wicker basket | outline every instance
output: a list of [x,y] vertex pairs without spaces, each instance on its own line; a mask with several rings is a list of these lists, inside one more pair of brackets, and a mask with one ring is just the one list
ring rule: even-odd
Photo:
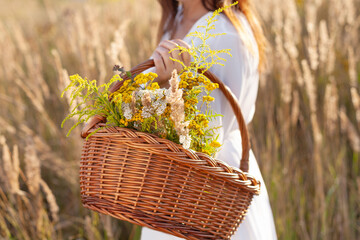
[[[84,142],[82,153],[80,171],[80,180],[82,203],[86,208],[143,226],[184,238],[189,239],[229,239],[244,218],[253,196],[259,193],[260,183],[248,174],[249,143],[247,129],[238,104],[229,89],[208,71],[205,75],[214,82],[218,83],[220,88],[230,102],[238,121],[242,139],[242,159],[240,169],[229,166],[223,162],[212,158],[205,154],[185,149],[180,145],[154,135],[126,128],[112,127],[101,129]],[[86,137],[90,132],[103,124],[104,119],[100,117],[91,120],[83,130],[82,137]],[[151,59],[131,70],[132,75],[139,73],[155,65]],[[122,84],[117,84],[111,90],[116,91]]]

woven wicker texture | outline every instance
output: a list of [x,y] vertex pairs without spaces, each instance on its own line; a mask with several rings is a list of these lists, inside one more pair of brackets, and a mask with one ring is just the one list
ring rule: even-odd
[[[259,193],[260,183],[247,173],[248,169],[249,143],[247,130],[238,104],[228,89],[212,73],[205,73],[213,82],[217,82],[232,106],[237,117],[242,137],[243,151],[241,169],[231,167],[221,161],[213,159],[205,154],[185,149],[180,145],[154,135],[125,128],[111,127],[101,129],[84,142],[81,160],[80,173],[80,184],[82,201],[85,207],[124,220],[187,239],[229,239],[243,219],[254,195]],[[104,118],[98,117],[91,120],[83,130],[82,135],[84,137],[97,128],[103,126]],[[131,71],[133,75],[154,65],[151,60],[136,67]],[[115,91],[122,85],[117,84],[110,90]]]

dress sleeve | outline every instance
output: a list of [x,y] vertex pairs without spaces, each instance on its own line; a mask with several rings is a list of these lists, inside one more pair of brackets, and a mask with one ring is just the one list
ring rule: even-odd
[[228,86],[238,100],[246,123],[250,123],[255,111],[255,103],[257,96],[259,79],[258,70],[258,59],[256,53],[251,53],[243,43],[240,37],[237,33],[229,33],[219,36],[213,43],[211,48],[216,50],[223,49],[230,49],[231,57],[227,54],[221,54],[219,55],[225,59],[224,66],[219,65],[215,65],[210,69],[224,84]]
[[[240,106],[245,122],[249,123],[253,117],[255,110],[255,102],[257,97],[258,85],[258,73],[257,69],[258,63],[257,59],[244,45],[240,37],[237,33],[228,33],[228,34],[217,37],[216,41],[213,42],[210,47],[215,50],[226,49],[230,49],[231,56],[225,54],[221,54],[221,57],[225,58],[224,66],[218,65],[214,65],[210,70],[227,86],[228,86],[239,102]],[[218,94],[219,102],[215,97],[214,108],[224,116],[221,120],[222,128],[219,129],[219,139],[222,144],[222,146],[216,157],[226,162],[232,166],[239,167],[242,153],[241,140],[240,134],[235,116],[230,105],[222,94]]]

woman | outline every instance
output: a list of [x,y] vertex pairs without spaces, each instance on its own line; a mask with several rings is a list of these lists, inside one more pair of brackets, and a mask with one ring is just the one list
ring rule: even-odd
[[[249,0],[239,0],[238,4],[217,17],[214,33],[226,33],[226,35],[219,36],[208,40],[211,49],[231,49],[232,58],[227,55],[221,56],[227,59],[224,66],[214,65],[210,70],[230,88],[239,101],[245,121],[249,123],[253,118],[258,88],[260,65],[263,61],[265,39],[260,26],[249,5]],[[230,4],[236,1],[226,0],[159,0],[162,8],[162,16],[159,34],[161,41],[152,56],[154,60],[159,83],[165,86],[173,69],[181,67],[169,58],[170,56],[181,60],[186,63],[190,63],[190,56],[183,54],[179,56],[174,50],[170,55],[168,51],[179,45],[187,47],[192,38],[185,36],[195,30],[201,31],[197,26],[206,24],[205,20],[217,8]],[[277,238],[272,214],[269,202],[267,191],[255,158],[250,149],[249,165],[251,174],[261,181],[261,192],[259,196],[255,196],[245,219],[240,225],[232,239],[264,239],[269,240]],[[219,140],[223,145],[216,158],[224,161],[233,166],[239,167],[242,152],[241,145],[241,139],[236,120],[230,105],[220,91],[216,90],[212,94],[216,99],[212,106],[215,112],[222,114],[222,118],[217,119],[216,125],[223,125],[219,132]],[[153,240],[180,239],[169,235],[143,227],[141,239],[145,240],[149,239]]]

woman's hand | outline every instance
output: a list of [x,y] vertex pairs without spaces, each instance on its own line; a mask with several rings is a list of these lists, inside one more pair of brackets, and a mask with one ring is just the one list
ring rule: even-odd
[[170,57],[182,61],[186,66],[190,65],[191,59],[190,54],[186,52],[179,54],[181,52],[178,50],[174,50],[170,53],[168,52],[175,48],[179,45],[186,48],[191,47],[187,43],[180,39],[173,40],[163,40],[155,50],[152,56],[155,64],[156,72],[158,76],[156,80],[160,86],[164,87],[168,87],[168,81],[171,75],[171,73],[175,68],[179,72],[183,67],[181,64],[170,59]]

